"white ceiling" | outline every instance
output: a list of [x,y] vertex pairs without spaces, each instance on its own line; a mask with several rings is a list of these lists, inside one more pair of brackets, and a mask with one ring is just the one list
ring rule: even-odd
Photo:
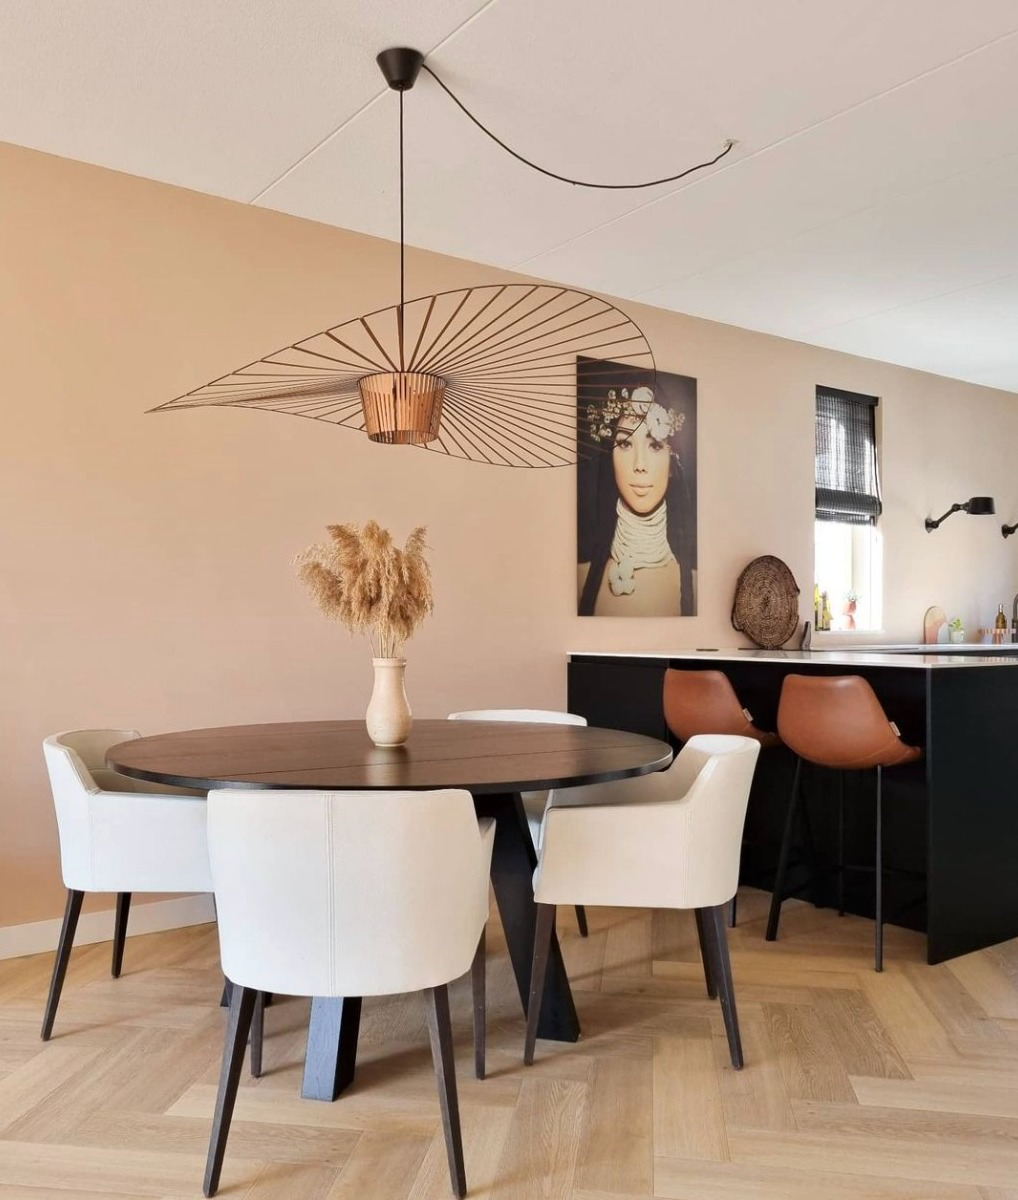
[[589,192],[546,180],[515,162],[481,136],[425,75],[407,99],[408,241],[413,244],[697,315],[1018,392],[1018,4],[1011,0],[413,0],[5,0],[0,6],[0,139],[372,234],[395,236],[395,95],[386,89],[372,58],[387,45],[416,45],[471,108],[513,146],[560,172],[609,181],[658,176],[714,156],[727,136],[739,144],[720,165],[680,183],[640,192]]

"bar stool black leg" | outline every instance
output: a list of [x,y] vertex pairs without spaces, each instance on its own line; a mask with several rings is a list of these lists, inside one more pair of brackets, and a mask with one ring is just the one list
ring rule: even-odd
[[882,767],[877,766],[876,809],[875,882],[875,970],[880,973],[883,969],[883,890],[882,837]]
[[800,779],[800,800],[798,809],[803,838],[804,848],[809,864],[811,875],[809,883],[809,891],[814,907],[823,907],[822,902],[823,896],[821,882],[823,876],[817,854],[809,808],[809,802],[806,791]]
[[838,916],[844,916],[845,910],[845,860],[844,856],[845,834],[845,771],[838,771],[839,784],[838,805]]
[[580,905],[575,905],[575,914],[579,933],[581,937],[586,938],[589,932],[586,914],[584,906]]
[[729,911],[728,922],[729,928],[735,928],[737,925],[737,893],[730,902]]
[[772,941],[776,939],[783,895],[784,883],[801,787],[802,758],[797,758],[777,869],[774,882],[765,940]]

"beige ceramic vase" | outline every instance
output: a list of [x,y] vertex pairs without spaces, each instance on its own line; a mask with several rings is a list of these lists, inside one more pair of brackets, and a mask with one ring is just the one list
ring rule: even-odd
[[412,726],[412,715],[405,691],[404,680],[406,660],[401,658],[373,658],[374,674],[374,686],[370,702],[366,711],[366,727],[370,738],[378,747],[401,746],[408,739]]

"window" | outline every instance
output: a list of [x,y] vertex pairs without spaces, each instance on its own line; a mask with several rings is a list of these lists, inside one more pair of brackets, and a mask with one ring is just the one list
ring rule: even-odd
[[879,484],[876,429],[877,398],[821,386],[816,388],[815,445],[815,577],[818,594],[826,594],[832,630],[877,629],[881,628],[881,546],[878,522],[882,510]]

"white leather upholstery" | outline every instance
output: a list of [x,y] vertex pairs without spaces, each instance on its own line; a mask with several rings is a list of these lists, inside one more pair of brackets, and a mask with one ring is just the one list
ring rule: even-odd
[[441,986],[469,970],[488,914],[488,884],[495,822],[478,822],[470,793],[460,790],[421,792],[330,792],[229,789],[208,793],[208,836],[224,973],[235,984],[263,991],[324,997],[382,995]]
[[[575,714],[551,710],[519,709],[489,709],[461,711],[449,714],[449,720],[497,721],[508,722],[557,724],[579,726],[587,726],[587,719]],[[541,826],[549,795],[548,791],[522,792],[521,797],[535,848],[539,847]]]
[[67,888],[87,892],[211,892],[212,886],[207,850],[205,796],[135,780],[110,771],[105,765],[105,752],[114,744],[140,736],[135,730],[100,729],[62,733],[46,738],[43,746],[57,817],[63,880]]
[[535,898],[539,903],[676,908],[704,908],[727,903],[737,891],[742,832],[752,779],[760,747],[756,740],[737,736],[701,735],[690,738],[667,770],[627,780],[553,791],[545,814],[539,865],[535,878]]

